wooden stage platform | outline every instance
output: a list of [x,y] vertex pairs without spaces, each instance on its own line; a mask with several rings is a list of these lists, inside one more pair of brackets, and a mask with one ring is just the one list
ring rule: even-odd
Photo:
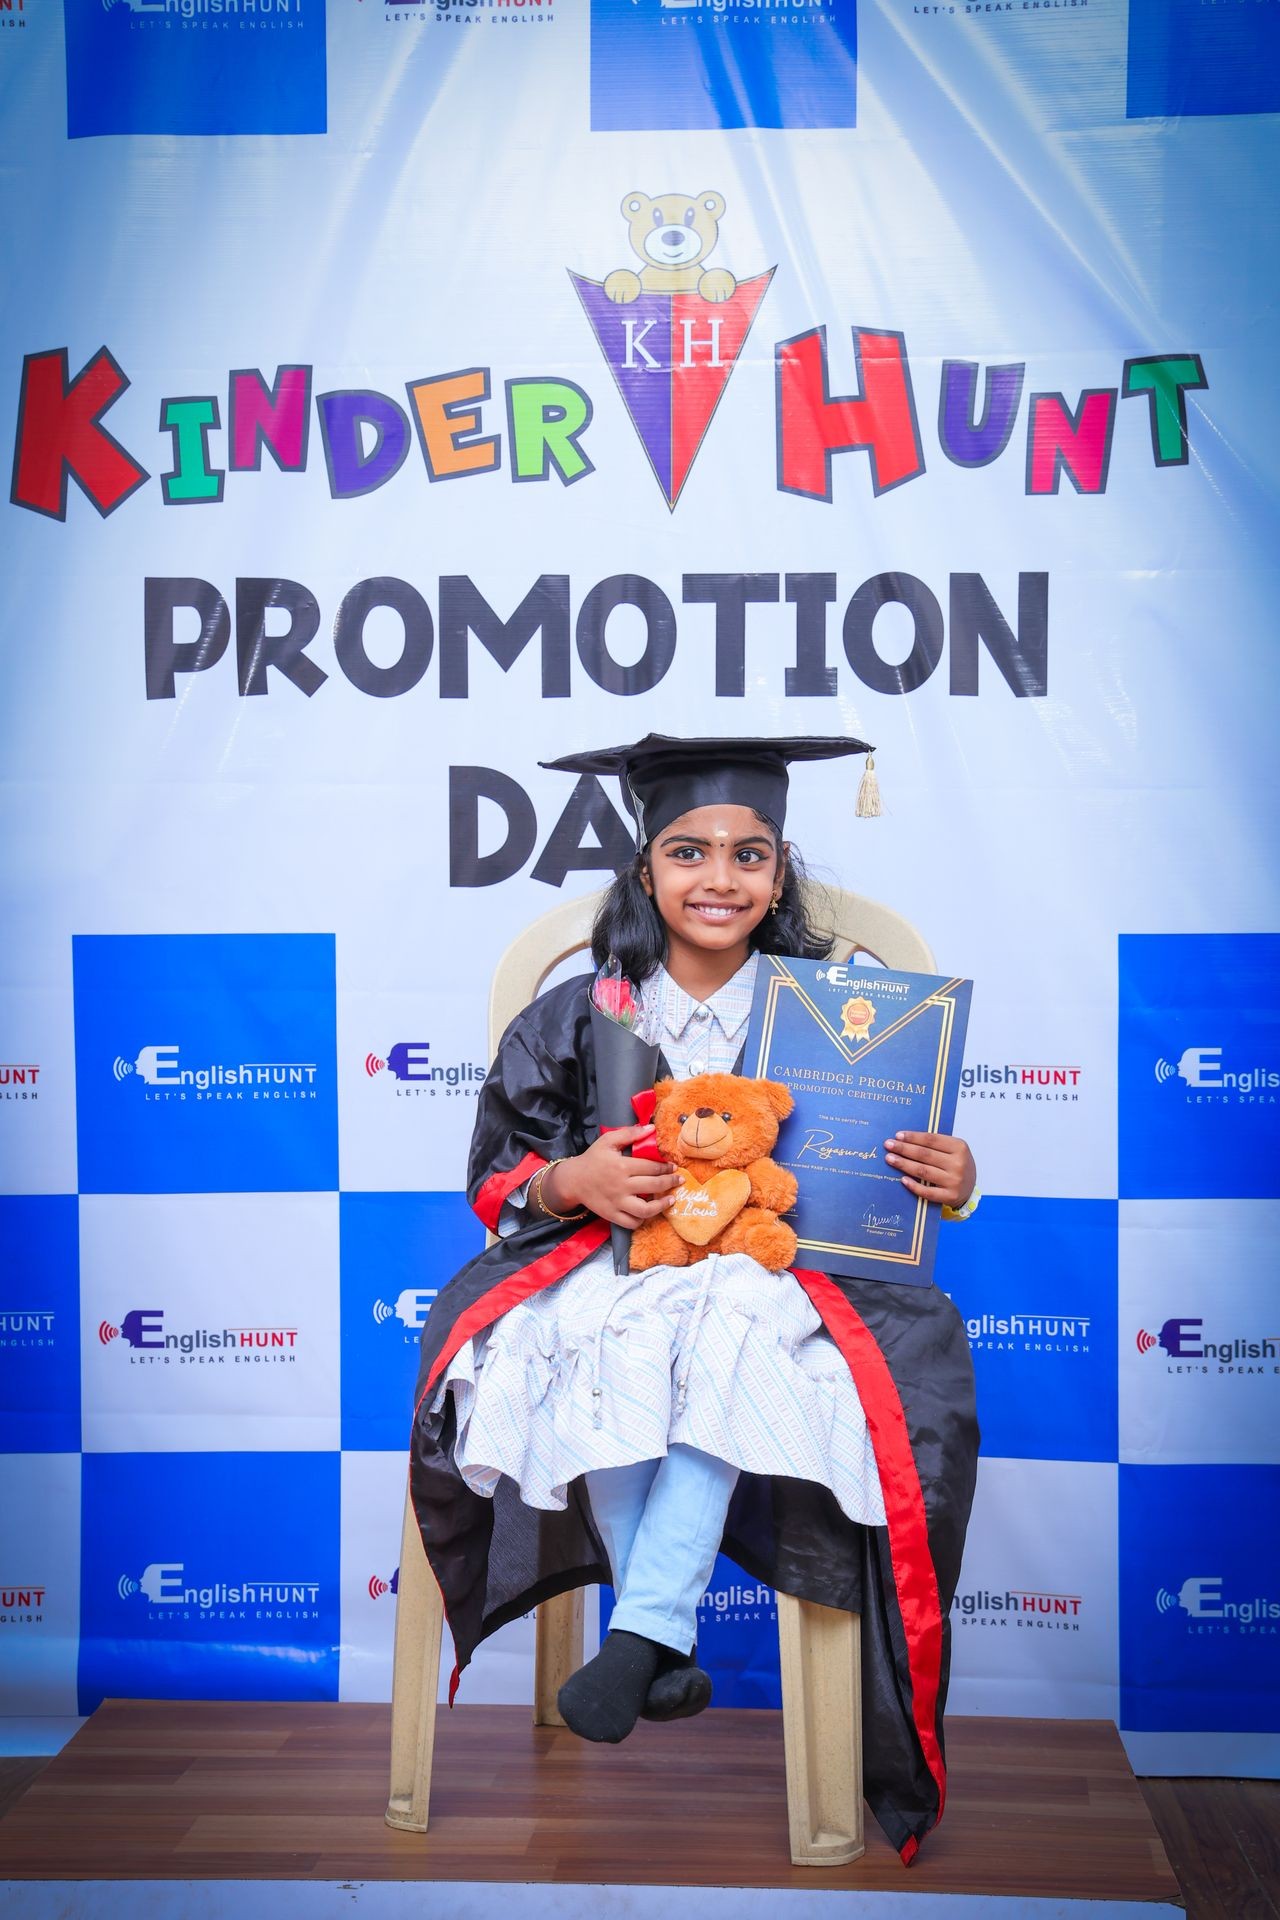
[[868,1815],[866,1854],[847,1868],[808,1871],[789,1864],[780,1715],[724,1710],[664,1727],[644,1725],[620,1748],[590,1747],[563,1730],[533,1729],[527,1708],[468,1706],[440,1714],[430,1832],[411,1836],[384,1825],[390,1708],[355,1704],[106,1702],[0,1821],[0,1881],[144,1881],[473,1882],[829,1890],[1121,1902],[1178,1902],[1178,1886],[1114,1727],[1104,1722],[956,1719],[948,1725],[950,1793],[945,1820],[906,1870]]

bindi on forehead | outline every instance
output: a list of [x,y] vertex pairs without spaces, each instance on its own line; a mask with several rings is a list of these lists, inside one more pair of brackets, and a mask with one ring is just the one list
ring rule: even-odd
[[696,839],[708,844],[742,843],[749,840],[769,842],[771,837],[752,808],[730,803],[712,803],[703,807],[691,809],[671,822],[661,831],[660,840],[664,844],[677,837]]

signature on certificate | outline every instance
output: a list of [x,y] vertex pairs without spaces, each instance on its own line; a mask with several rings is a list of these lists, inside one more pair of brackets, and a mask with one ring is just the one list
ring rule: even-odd
[[901,1214],[896,1212],[886,1212],[869,1208],[864,1213],[862,1224],[864,1231],[871,1234],[879,1233],[887,1235],[896,1235],[902,1231],[903,1223]]
[[837,1158],[851,1158],[866,1162],[878,1160],[880,1156],[878,1145],[863,1149],[856,1149],[834,1145],[835,1136],[833,1132],[816,1129],[809,1129],[795,1157],[798,1161],[807,1157],[825,1161]]

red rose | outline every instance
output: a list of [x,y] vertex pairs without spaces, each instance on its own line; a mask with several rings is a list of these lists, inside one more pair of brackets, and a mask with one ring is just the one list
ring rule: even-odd
[[594,991],[594,1003],[603,1013],[621,1024],[632,1025],[638,1013],[630,982],[625,978],[602,978],[597,979]]

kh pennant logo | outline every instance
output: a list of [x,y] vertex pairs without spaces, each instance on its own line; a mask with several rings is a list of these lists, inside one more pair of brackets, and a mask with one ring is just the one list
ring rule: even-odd
[[614,303],[601,284],[571,273],[571,278],[670,509],[674,509],[729,380],[774,270],[740,283],[727,299],[713,304],[697,293],[642,293],[626,306]]
[[571,272],[572,282],[670,509],[674,509],[773,275],[774,268],[739,283],[723,268],[708,269],[703,263],[715,247],[724,200],[714,191],[693,197],[669,193],[653,200],[637,191],[623,201],[632,250],[642,264],[640,272],[621,267],[600,283]]

